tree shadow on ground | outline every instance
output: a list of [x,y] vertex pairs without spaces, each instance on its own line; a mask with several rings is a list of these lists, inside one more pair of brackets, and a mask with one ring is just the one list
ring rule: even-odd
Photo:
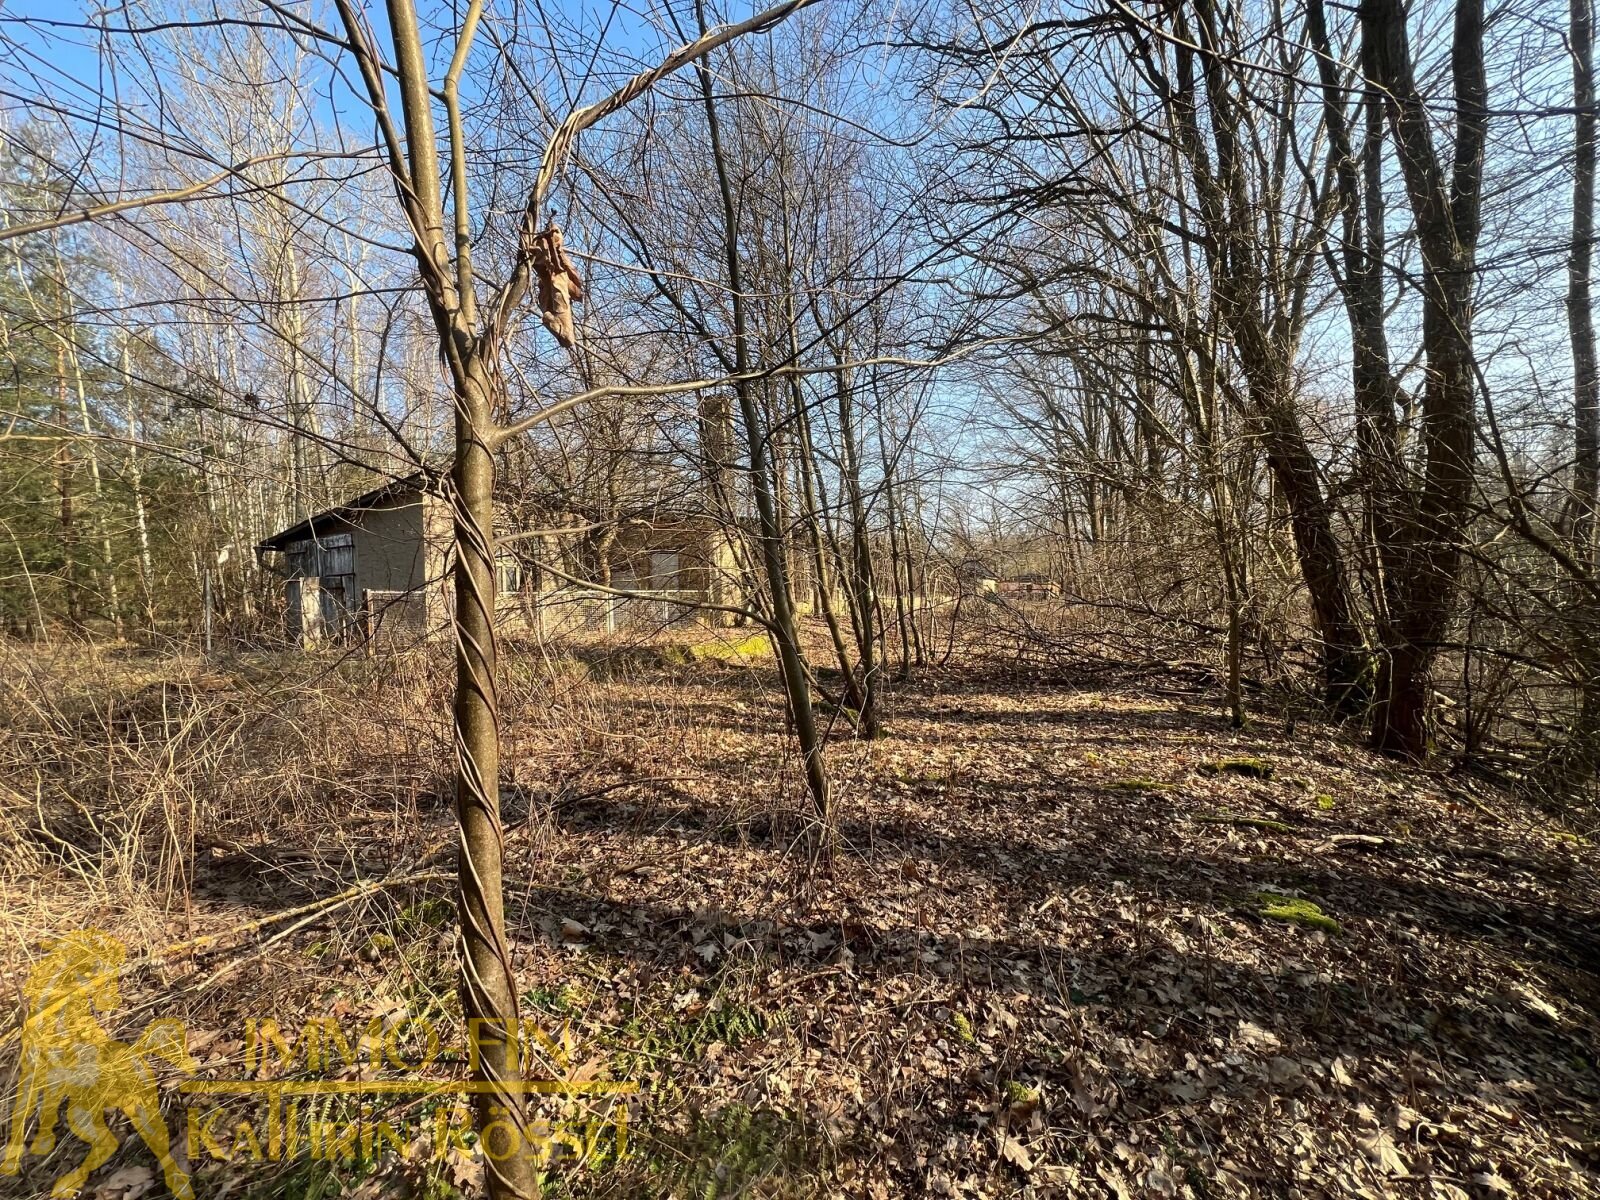
[[[929,1021],[944,1069],[927,1074],[919,1101],[924,1117],[900,1118],[890,1135],[925,1142],[971,1126],[972,1099],[1020,1079],[1059,1098],[1051,1117],[1072,1131],[1147,1121],[1171,1128],[1179,1141],[1217,1136],[1212,1111],[1235,1105],[1258,1106],[1270,1124],[1283,1105],[1299,1103],[1335,1122],[1350,1119],[1330,1080],[1350,1071],[1374,1103],[1398,1102],[1406,1064],[1426,1060],[1430,1077],[1425,1097],[1412,1090],[1409,1103],[1446,1113],[1481,1103],[1484,1087],[1507,1087],[1528,1098],[1526,1118],[1571,1131],[1600,1103],[1600,1080],[1581,1056],[1590,1030],[1567,1019],[1529,1018],[1510,1031],[1493,992],[1441,1000],[1412,977],[1376,974],[1357,963],[1317,970],[1300,963],[1269,971],[1239,963],[1228,939],[1174,938],[1170,930],[1113,926],[1087,941],[1040,929],[1031,936],[964,934],[907,923],[865,925],[846,919],[738,915],[653,903],[582,902],[533,886],[521,894],[510,917],[523,928],[537,927],[542,911],[573,912],[597,931],[589,954],[650,963],[660,975],[715,993],[720,977],[760,966],[757,973],[837,984],[813,1000],[802,991],[781,991],[780,1001],[818,1015],[815,1051],[846,1054],[859,1069],[870,1110],[875,1086],[892,1092],[901,1055]],[[899,980],[917,1000],[883,1037],[864,1029],[840,1042],[827,1036],[828,1020],[847,1020],[854,1005],[885,994]],[[954,1012],[1001,1011],[1003,1023],[967,1052]],[[1472,1160],[1464,1153],[1454,1167],[1465,1172]]]
[[[1199,905],[1253,911],[1255,894],[1289,888],[1321,899],[1343,919],[1364,919],[1383,929],[1406,919],[1439,935],[1490,943],[1527,962],[1594,973],[1600,996],[1600,913],[1583,905],[1507,899],[1461,881],[1448,882],[1422,874],[1414,853],[1397,843],[1376,851],[1361,845],[1324,851],[1316,860],[1245,859],[1204,853],[1227,850],[1214,826],[1186,822],[1167,798],[1062,785],[1059,792],[1078,796],[1073,827],[1055,844],[989,832],[972,833],[907,817],[886,821],[845,818],[837,823],[838,840],[846,852],[884,868],[906,858],[930,860],[944,867],[980,875],[1018,899],[1040,900],[1041,880],[1054,892],[1119,881],[1155,902],[1177,908]],[[629,830],[636,836],[780,852],[793,845],[805,828],[799,816],[765,811],[735,817],[709,809],[690,793],[661,788],[667,799],[626,799],[618,792],[562,806],[553,817],[566,836]],[[1183,848],[1159,847],[1129,836],[1128,830],[1155,826],[1186,835],[1192,842]]]

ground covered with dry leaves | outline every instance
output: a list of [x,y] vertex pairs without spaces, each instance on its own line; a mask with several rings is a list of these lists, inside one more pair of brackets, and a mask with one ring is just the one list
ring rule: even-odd
[[[831,871],[807,871],[805,807],[768,667],[731,662],[678,665],[652,654],[556,658],[524,647],[507,681],[510,918],[527,1011],[552,1031],[554,1070],[576,1080],[637,1080],[627,1158],[556,1156],[550,1194],[700,1197],[1600,1197],[1600,854],[1581,828],[1461,775],[1421,772],[1367,754],[1339,729],[1266,717],[1233,732],[1211,696],[1173,680],[1012,671],[1000,666],[930,669],[896,691],[881,742],[834,742],[838,846]],[[113,929],[140,953],[337,897],[359,882],[408,872],[413,881],[155,960],[123,982],[131,1031],[153,1013],[182,1017],[204,1079],[239,1075],[247,1019],[271,1016],[288,1029],[314,1014],[452,1020],[446,760],[432,668],[329,664],[313,679],[258,663],[140,675],[123,708],[146,712],[135,735],[102,680],[33,714],[6,764],[10,824],[30,866],[10,877],[6,986],[15,994],[40,936],[77,923]],[[86,795],[92,763],[125,756],[151,779],[203,757],[221,803],[190,793],[188,815],[148,825],[187,848],[158,880],[114,880],[84,881],[94,850],[51,792],[74,790],[81,809],[116,803],[134,767]],[[246,1150],[193,1163],[200,1195],[453,1195],[482,1172],[470,1145],[333,1161],[256,1162]],[[101,1196],[130,1200],[159,1184],[136,1145],[96,1177]],[[81,1148],[66,1136],[51,1158],[30,1161],[19,1188],[40,1190]],[[71,717],[83,757],[45,755],[52,729]],[[377,715],[340,697],[377,692]],[[314,702],[326,728],[303,728]]]

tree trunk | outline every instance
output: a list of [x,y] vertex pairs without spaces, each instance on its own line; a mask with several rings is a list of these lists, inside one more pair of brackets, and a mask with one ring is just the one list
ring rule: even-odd
[[[1321,648],[1326,703],[1336,714],[1353,715],[1365,704],[1369,656],[1317,463],[1301,426],[1293,389],[1291,330],[1265,308],[1269,290],[1283,282],[1266,278],[1255,236],[1256,208],[1246,186],[1242,120],[1226,67],[1212,54],[1200,64],[1216,156],[1213,166],[1202,137],[1193,50],[1178,47],[1178,85],[1171,98],[1181,143],[1194,178],[1216,303],[1234,340],[1240,369],[1246,380],[1250,416],[1264,443],[1270,469],[1288,508],[1298,562],[1307,588]],[[1196,6],[1201,38],[1213,46],[1218,42],[1210,2]],[[1287,264],[1280,258],[1266,265],[1284,270]]]
[[[465,377],[457,381],[456,459],[452,476],[455,544],[454,589],[456,648],[456,692],[453,712],[457,747],[456,811],[459,827],[458,863],[463,1015],[479,1060],[479,1077],[493,1088],[477,1098],[478,1128],[485,1141],[492,1196],[519,1199],[537,1197],[539,1186],[521,1090],[518,998],[503,908],[504,833],[500,817],[498,720],[493,501],[495,464],[482,432],[490,427],[490,376],[475,352],[465,355]],[[508,1127],[516,1131],[497,1147],[489,1131]]]
[[1576,555],[1587,567],[1594,563],[1596,510],[1600,500],[1600,375],[1597,370],[1591,290],[1597,140],[1592,54],[1594,30],[1592,0],[1571,0],[1570,45],[1573,59],[1575,124],[1575,174],[1568,282],[1567,313],[1574,370],[1574,404],[1575,442],[1573,543]]
[[69,439],[64,431],[70,427],[64,341],[57,348],[58,396],[59,407],[57,421],[59,431],[55,454],[58,517],[61,545],[65,611],[68,625],[73,632],[82,632],[85,623],[82,598],[77,525],[75,506],[76,466]]
[[851,530],[851,567],[849,578],[861,673],[862,702],[859,725],[861,734],[872,741],[879,736],[879,698],[882,668],[877,640],[880,614],[860,472],[860,457],[857,446],[851,376],[841,370],[835,377],[836,398],[841,446],[841,484],[848,501]]
[[[520,1015],[503,905],[504,834],[500,816],[494,549],[494,458],[488,439],[493,428],[496,375],[489,355],[493,352],[476,333],[469,273],[459,264],[453,279],[445,242],[443,196],[425,56],[413,0],[387,0],[410,162],[409,209],[423,284],[443,358],[450,373],[455,411],[455,454],[451,489],[455,548],[453,625],[456,637],[456,690],[453,711],[456,757],[460,994],[476,1081],[486,1086],[476,1100],[479,1133],[485,1142],[487,1191],[492,1200],[535,1200],[542,1190],[526,1113],[519,1048]],[[353,40],[364,36],[348,0],[339,0],[345,25]],[[372,88],[377,68],[370,62],[365,68]]]
[[[1333,531],[1332,510],[1323,492],[1317,465],[1294,413],[1281,403],[1275,404],[1260,423],[1266,435],[1267,460],[1288,508],[1297,556],[1321,639],[1325,698],[1330,710],[1345,717],[1357,714],[1366,702],[1369,655],[1355,615],[1355,606],[1337,537]],[[1259,413],[1263,405],[1253,401]]]
[[129,366],[128,350],[125,341],[120,350],[120,363],[125,394],[128,435],[128,473],[133,502],[145,627],[151,634],[155,631],[156,617],[154,594],[154,576],[142,466],[139,460],[139,445],[141,429]]
[[[805,407],[803,391],[798,376],[791,375],[791,397],[797,430],[802,497],[805,508],[818,610],[824,618],[843,678],[844,702],[860,711],[864,701],[846,646],[835,607],[820,514],[816,478],[815,453],[810,430],[810,417]],[[798,362],[798,348],[791,317],[791,356]]]
[[[819,826],[813,848],[820,858],[831,853],[831,794],[824,753],[819,734],[790,591],[784,537],[774,497],[766,431],[748,375],[750,366],[742,272],[738,240],[738,216],[722,142],[711,74],[701,60],[696,64],[722,206],[725,250],[734,323],[736,390],[744,429],[752,489],[757,508],[762,558],[771,595],[771,617],[787,704],[802,757],[803,770]],[[706,31],[704,0],[696,0],[696,14],[702,36]]]
[[1367,138],[1358,162],[1344,103],[1345,89],[1337,71],[1328,38],[1323,0],[1310,0],[1307,11],[1308,34],[1316,56],[1342,226],[1341,267],[1333,273],[1346,309],[1352,343],[1352,384],[1355,413],[1358,478],[1363,500],[1364,540],[1380,646],[1393,641],[1390,593],[1397,580],[1392,557],[1401,539],[1400,523],[1406,504],[1408,487],[1400,452],[1398,423],[1399,389],[1393,374],[1384,321],[1383,257],[1386,243],[1382,181],[1383,112],[1376,94],[1360,100]]
[[1381,89],[1422,252],[1423,345],[1427,366],[1421,411],[1422,479],[1394,556],[1397,575],[1391,594],[1391,639],[1381,660],[1371,739],[1377,749],[1415,758],[1427,754],[1432,666],[1453,610],[1472,485],[1476,374],[1471,340],[1477,240],[1481,224],[1480,189],[1487,125],[1482,0],[1457,0],[1451,58],[1456,129],[1453,162],[1447,175],[1433,149],[1430,115],[1415,86],[1404,7],[1399,0],[1370,0],[1360,8],[1363,73]]
[[[1582,569],[1593,576],[1596,566],[1596,512],[1600,499],[1600,375],[1597,370],[1591,287],[1597,146],[1593,65],[1594,18],[1592,0],[1571,0],[1569,46],[1573,60],[1575,125],[1575,171],[1567,304],[1567,313],[1574,371],[1575,457],[1573,487],[1572,553]],[[1575,659],[1582,677],[1578,718],[1563,756],[1566,760],[1565,781],[1571,791],[1588,785],[1600,764],[1600,607],[1586,589],[1574,586]]]
[[[901,681],[909,681],[912,675],[913,659],[922,666],[920,647],[916,640],[912,567],[909,546],[909,536],[899,504],[894,483],[894,464],[889,454],[884,432],[882,406],[880,401],[876,415],[878,449],[883,471],[883,492],[897,628],[901,645],[901,663],[898,676]],[[913,608],[908,621],[907,597],[912,597]]]

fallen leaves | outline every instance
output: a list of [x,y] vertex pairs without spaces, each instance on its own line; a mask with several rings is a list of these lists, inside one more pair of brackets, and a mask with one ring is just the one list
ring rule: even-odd
[[1409,1174],[1407,1159],[1401,1154],[1387,1131],[1380,1129],[1375,1131],[1357,1136],[1356,1140],[1363,1154],[1374,1164],[1387,1174],[1401,1176]]
[[[523,745],[540,764],[600,774],[608,748],[625,741],[629,777],[693,776],[683,786],[621,788],[557,811],[562,885],[529,831],[514,834],[507,861],[526,883],[513,923],[521,977],[573,1026],[564,1047],[585,1077],[640,1077],[639,1145],[665,1162],[704,1115],[732,1107],[785,1118],[798,1152],[780,1168],[792,1194],[889,1199],[916,1196],[1203,1200],[1323,1194],[1557,1200],[1600,1194],[1592,1132],[1600,1102],[1594,1010],[1595,851],[1551,838],[1511,800],[1468,807],[1438,793],[1435,779],[1384,763],[1309,725],[1294,739],[1229,733],[1209,712],[1136,695],[944,678],[945,694],[898,692],[891,738],[836,746],[843,848],[830,874],[804,879],[794,856],[800,795],[772,697],[721,675],[713,683],[631,681],[595,691],[589,740],[556,725]],[[1339,937],[1259,916],[1258,895],[1337,913]],[[757,1194],[778,1175],[732,1176],[727,1138],[696,1152],[725,1167],[716,1194]],[[482,1167],[467,1154],[449,1161],[452,1186],[475,1188]],[[1201,765],[1272,754],[1271,775]],[[769,1013],[752,1034],[729,1014]],[[238,1049],[216,1036],[196,1053]],[[354,970],[395,970],[395,955]],[[692,702],[706,718],[673,716]]]
[[580,944],[585,942],[591,937],[591,931],[588,926],[570,917],[561,918],[559,928],[561,937],[563,941],[569,944]]

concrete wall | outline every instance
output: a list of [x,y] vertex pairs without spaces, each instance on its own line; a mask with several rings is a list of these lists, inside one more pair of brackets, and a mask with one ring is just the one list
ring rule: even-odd
[[[410,587],[416,588],[426,607],[426,619],[435,631],[442,630],[451,617],[454,605],[454,583],[450,572],[454,531],[452,510],[444,499],[430,495],[413,495],[402,500],[407,509],[404,527],[389,524],[391,518],[376,510],[362,519],[375,541],[392,533],[407,539],[418,551],[414,558],[416,569]],[[530,598],[519,594],[497,596],[496,613],[502,630],[523,627],[527,621]],[[497,531],[503,534],[507,528],[505,513],[497,513]]]
[[[446,561],[440,539],[442,503],[435,497],[414,492],[400,495],[356,517],[355,560],[359,603],[364,599],[372,603],[366,627],[375,638],[409,641],[440,629],[448,616],[439,575]],[[447,515],[441,528],[448,534]]]
[[[670,590],[710,591],[713,577],[719,565],[718,552],[722,545],[721,534],[712,527],[680,522],[651,528],[628,527],[620,531],[611,551],[613,579],[629,578],[634,586]],[[652,555],[663,552],[677,554],[677,573],[672,579],[659,579],[655,577]]]
[[[367,627],[374,632],[436,633],[447,627],[453,608],[453,585],[447,574],[453,532],[450,506],[438,497],[411,491],[351,517],[355,579],[352,612],[368,593],[375,593]],[[711,522],[691,518],[668,522],[654,528],[624,527],[613,547],[613,586],[695,594],[716,604],[744,603],[731,538]],[[534,591],[525,579],[523,592],[498,596],[497,613],[502,629],[577,625],[673,624],[687,619],[722,625],[731,619],[725,614],[698,612],[678,599],[643,597],[632,601],[581,595],[586,590],[550,577],[544,581],[547,591]],[[672,578],[655,578],[652,555],[669,551],[677,555],[677,571]],[[553,606],[570,612],[543,614],[544,602],[554,600]],[[558,559],[559,547],[540,545],[539,551]]]
[[422,587],[426,579],[427,557],[424,537],[425,510],[432,499],[413,493],[361,514],[355,536],[357,588],[363,590],[408,592]]

